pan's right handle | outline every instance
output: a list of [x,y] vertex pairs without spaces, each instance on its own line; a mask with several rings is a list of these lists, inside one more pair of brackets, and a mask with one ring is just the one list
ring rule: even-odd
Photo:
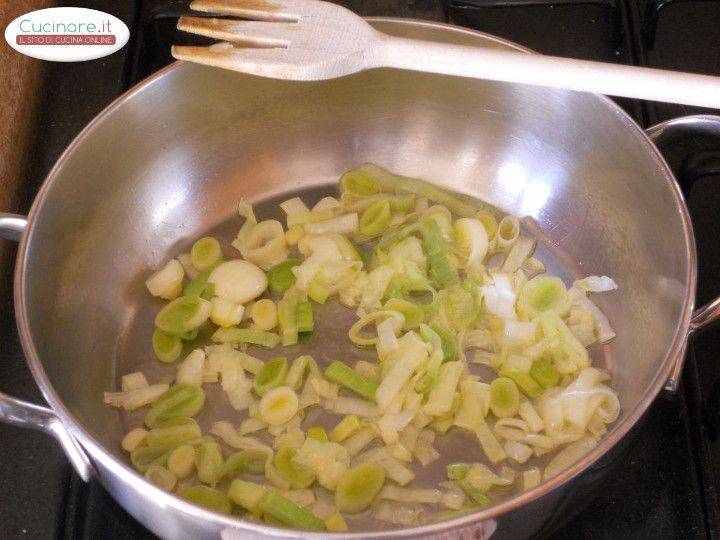
[[[646,129],[646,133],[656,146],[660,146],[679,134],[684,132],[694,134],[706,134],[720,137],[720,116],[712,115],[690,115],[665,121],[654,125]],[[688,338],[709,325],[720,318],[720,297],[707,304],[694,310],[690,322],[688,333]],[[671,392],[675,392],[678,386],[684,361],[685,354],[683,353],[678,360],[664,388]]]
[[[51,435],[58,441],[75,470],[84,481],[88,481],[93,475],[93,467],[85,452],[80,445],[69,432],[55,412],[51,409],[17,399],[0,392],[0,421],[11,424],[39,430]],[[0,213],[0,237],[13,241],[20,241],[27,224],[27,219],[23,216],[12,214]]]

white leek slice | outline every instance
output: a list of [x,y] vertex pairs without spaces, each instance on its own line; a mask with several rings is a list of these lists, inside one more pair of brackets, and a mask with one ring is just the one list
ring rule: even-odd
[[399,312],[392,310],[381,310],[372,313],[361,318],[353,324],[348,333],[350,340],[357,345],[366,347],[375,345],[378,341],[378,336],[367,337],[363,330],[367,326],[373,323],[385,320],[392,320],[392,328],[395,334],[399,333],[405,322],[405,317]]
[[127,374],[121,377],[121,390],[124,392],[141,388],[144,388],[150,386],[144,374],[140,371]]
[[265,298],[257,301],[252,306],[251,317],[256,327],[265,331],[269,331],[276,327],[278,323],[278,312],[276,304],[270,299]]
[[465,380],[460,383],[460,395],[461,397],[460,406],[454,417],[454,425],[470,431],[475,431],[481,420],[485,418],[489,410],[490,398],[490,388],[488,384],[472,380]]
[[517,241],[519,237],[520,231],[519,221],[517,217],[510,215],[506,215],[498,224],[497,234],[496,238],[497,242],[497,247],[499,251],[509,251]]
[[338,398],[325,399],[321,401],[322,407],[329,412],[338,415],[349,415],[353,414],[359,417],[375,417],[380,415],[380,410],[376,405],[364,399],[348,397],[336,397]]
[[536,240],[528,238],[519,238],[511,248],[500,269],[502,272],[513,273],[520,269],[527,259],[531,257],[536,247]]
[[520,464],[524,464],[532,455],[533,451],[531,447],[523,443],[507,440],[503,443],[503,447],[509,458]]
[[404,271],[404,263],[409,262],[414,264],[425,273],[427,266],[427,260],[420,240],[414,236],[409,236],[391,247],[387,254],[386,260],[386,264],[390,265],[396,272],[401,273]]
[[186,276],[191,280],[194,280],[200,273],[192,264],[190,253],[186,252],[179,255],[175,258],[182,264]]
[[296,449],[300,447],[305,442],[305,434],[298,428],[294,428],[275,436],[273,443],[273,447],[275,450],[286,447]]
[[315,223],[332,219],[336,215],[336,211],[328,209],[329,210],[310,211],[288,214],[287,219],[287,227],[292,228],[298,226],[305,226],[311,223]]
[[358,360],[354,366],[355,371],[356,371],[365,377],[372,380],[377,381],[380,379],[381,372],[380,365],[376,363],[372,363],[364,360]]
[[484,300],[485,309],[490,313],[505,319],[516,319],[515,303],[516,297],[512,283],[511,276],[504,274],[495,274],[493,277],[494,285],[484,285],[480,287],[480,291]]
[[414,449],[413,448],[413,453],[423,467],[428,465],[435,460],[439,459],[440,455],[432,446],[435,438],[435,433],[428,429],[424,429],[420,434]]
[[546,312],[551,311],[561,316],[567,312],[570,306],[570,298],[563,282],[558,276],[539,275],[526,282],[519,294],[517,301],[518,312],[529,319],[532,319]]
[[456,220],[453,226],[453,236],[456,249],[461,259],[461,268],[466,268],[475,264],[483,261],[488,251],[488,239],[486,230],[482,223],[478,220],[473,218],[461,218]]
[[521,269],[526,275],[529,279],[537,275],[545,272],[546,268],[543,262],[538,259],[534,257],[530,257],[521,265]]
[[263,397],[260,403],[260,415],[261,419],[271,425],[277,425],[286,423],[298,412],[298,396],[292,389],[286,386],[281,386],[269,390]]
[[529,401],[525,401],[520,404],[519,411],[519,416],[526,424],[531,432],[537,433],[543,430],[545,426],[542,419],[533,405]]
[[398,349],[399,345],[396,334],[396,324],[394,319],[390,318],[387,318],[377,324],[377,341],[376,345],[379,357],[382,358]]
[[378,406],[382,411],[386,410],[390,403],[410,379],[416,368],[422,364],[427,359],[427,352],[423,355],[421,350],[415,349],[411,349],[396,360],[392,366],[385,375],[377,389],[375,396]]
[[273,455],[273,450],[258,439],[251,436],[241,436],[231,423],[225,421],[220,421],[213,424],[210,430],[210,433],[220,438],[224,443],[233,448],[240,450],[260,450],[266,454],[266,466],[271,463]]
[[607,276],[589,276],[576,281],[572,285],[587,292],[596,292],[594,293],[606,292],[618,289],[618,285],[613,279]]
[[527,322],[523,322],[510,319],[503,321],[503,330],[498,341],[501,346],[507,346],[515,348],[520,348],[528,346],[535,342],[538,327],[536,321]]
[[328,196],[324,197],[313,206],[312,211],[315,212],[340,209],[341,205],[340,202],[335,197]]
[[212,322],[221,327],[225,328],[237,325],[242,321],[244,310],[244,306],[227,299],[216,296],[211,299],[212,307],[210,317]]
[[149,278],[145,282],[147,288],[152,295],[158,297],[168,300],[173,300],[179,296],[182,290],[182,283],[185,272],[181,263],[174,259],[166,264]]
[[176,384],[185,384],[195,386],[202,386],[203,380],[203,372],[206,355],[204,349],[195,349],[179,364],[176,376]]
[[267,288],[268,283],[265,273],[253,263],[242,260],[233,260],[221,264],[212,271],[207,282],[213,284],[215,295],[228,300],[237,304],[243,304],[260,296]]
[[412,420],[415,415],[415,411],[411,410],[393,414],[385,414],[379,419],[377,425],[384,443],[387,445],[392,445],[399,442],[399,436],[398,432],[402,431]]
[[295,197],[282,202],[279,205],[287,215],[293,214],[294,213],[307,212],[310,210],[303,201],[299,197]]
[[313,223],[309,223],[304,226],[307,233],[315,235],[332,233],[347,234],[351,234],[357,232],[359,227],[359,219],[356,213],[340,215],[339,216],[323,221]]
[[123,438],[121,442],[121,446],[126,452],[131,453],[137,448],[147,443],[146,442],[148,431],[142,428],[135,428],[128,432]]
[[242,359],[243,353],[238,353],[233,355],[227,355],[223,356],[220,364],[221,387],[226,394],[231,405],[236,411],[247,409],[253,400],[251,392],[252,384],[249,379],[245,376]]
[[156,384],[145,387],[139,388],[125,392],[106,392],[104,395],[104,402],[115,407],[121,407],[128,411],[132,411],[154,402],[164,393],[169,389],[169,384]]
[[598,444],[598,440],[596,437],[588,436],[567,446],[552,458],[544,470],[543,479],[546,480],[554,476],[569,467],[580,459]]
[[288,258],[288,253],[284,230],[281,223],[276,220],[268,220],[255,224],[241,237],[236,238],[231,244],[242,253],[243,258],[257,265],[267,271],[272,267]]
[[552,438],[544,435],[531,433],[528,426],[524,421],[517,418],[503,418],[497,421],[493,429],[496,435],[501,438],[544,448],[549,450],[555,447],[556,445]]
[[259,431],[268,427],[268,424],[258,418],[248,418],[242,422],[241,422],[239,430],[238,429],[240,436],[245,435]]
[[476,436],[481,446],[487,457],[492,463],[496,463],[505,459],[507,455],[501,445],[484,419],[480,419],[475,431]]
[[380,308],[381,304],[380,300],[383,296],[391,280],[397,273],[391,266],[383,264],[370,271],[367,275],[367,279],[361,291],[360,306],[359,310],[366,312]]
[[307,235],[298,244],[299,249],[307,258],[299,265],[293,268],[292,271],[296,278],[295,288],[300,291],[306,291],[315,276],[325,264],[331,261],[342,261],[342,256],[336,244],[332,239],[324,237],[316,237]]
[[381,499],[386,499],[401,502],[415,503],[436,504],[441,504],[443,499],[443,495],[441,491],[437,489],[415,489],[403,488],[391,485],[386,485],[381,491],[378,497]]
[[421,517],[422,509],[420,505],[414,504],[413,505],[400,503],[393,501],[383,500],[374,506],[372,517],[380,521],[404,527],[408,527],[414,525],[419,524]]
[[360,429],[351,435],[341,443],[350,457],[352,457],[356,455],[366,447],[374,440],[376,439],[377,435],[373,429],[367,426]]
[[309,506],[316,502],[316,498],[313,490],[309,489],[292,489],[290,490],[285,490],[281,491],[282,495],[296,504],[301,507]]
[[538,467],[532,467],[523,472],[522,477],[522,489],[525,491],[530,489],[540,484],[542,480],[542,473]]
[[465,348],[476,348],[488,350],[492,350],[494,343],[494,339],[491,331],[487,329],[474,329],[464,333],[464,340],[463,344]]
[[[573,334],[583,346],[588,347],[599,340],[595,332],[595,324],[594,319],[589,323],[570,324],[568,327]],[[606,342],[612,339],[615,336],[609,337],[605,334],[604,338]]]
[[577,281],[569,291],[570,296],[574,304],[592,313],[599,343],[607,343],[617,336],[611,325],[609,320],[596,304],[586,297],[577,286]]
[[473,463],[465,475],[465,480],[471,484],[474,487],[483,491],[487,491],[493,486],[500,486],[504,487],[510,485],[512,482],[508,479],[496,474],[485,465],[480,463]]
[[428,398],[428,402],[424,405],[423,410],[426,414],[434,416],[440,416],[445,414],[450,411],[459,381],[465,367],[463,363],[458,361],[444,363],[440,368],[438,375],[438,381],[436,385],[432,390]]

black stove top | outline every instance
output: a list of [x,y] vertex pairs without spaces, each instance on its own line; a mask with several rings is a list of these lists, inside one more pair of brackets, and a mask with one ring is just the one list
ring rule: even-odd
[[[560,539],[584,538],[715,538],[720,531],[717,494],[720,480],[720,328],[715,328],[696,338],[689,349],[682,384],[676,397],[657,399],[636,431],[628,452],[597,497],[569,521],[544,536]],[[398,16],[449,22],[508,38],[543,53],[716,74],[720,76],[720,1],[680,0],[346,0],[339,2],[365,16]],[[174,32],[175,18],[187,10],[188,0],[85,0],[71,4],[106,11],[124,20],[131,30],[130,44],[112,56],[91,62],[47,65],[32,164],[27,173],[23,204],[17,210],[26,212],[45,174],[69,142],[92,117],[124,90],[171,61],[168,45],[189,39]],[[0,424],[0,474],[4,489],[0,490],[0,538],[151,538],[151,534],[120,508],[97,483],[83,484],[70,468],[56,444],[47,436]],[[697,240],[700,272],[698,303],[704,303],[720,292],[720,235],[716,234],[720,215],[720,140],[696,136],[683,138],[668,151],[668,161],[677,173],[691,211]],[[13,322],[11,298],[1,298],[0,303],[0,388],[20,397],[40,402],[40,396],[24,362]],[[680,106],[621,100],[621,105],[643,127],[667,118],[707,111]]]

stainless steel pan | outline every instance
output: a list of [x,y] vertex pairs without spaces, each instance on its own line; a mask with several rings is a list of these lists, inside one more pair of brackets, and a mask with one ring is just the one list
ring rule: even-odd
[[[719,117],[684,118],[642,131],[623,111],[604,97],[532,87],[379,69],[337,80],[314,83],[278,82],[178,62],[135,87],[102,112],[75,140],[49,174],[27,217],[1,215],[1,235],[20,240],[15,279],[16,319],[28,363],[51,408],[43,408],[0,395],[0,420],[45,430],[57,438],[82,478],[96,477],[127,510],[152,530],[163,537],[242,538],[264,535],[287,537],[296,533],[221,516],[193,506],[150,485],[129,467],[118,446],[129,419],[102,405],[102,392],[115,387],[118,375],[138,366],[152,370],[146,326],[154,309],[141,285],[145,273],[202,233],[228,224],[240,196],[265,203],[284,193],[316,190],[333,183],[342,171],[368,161],[484,199],[508,211],[533,217],[546,237],[546,253],[554,252],[569,274],[608,274],[619,283],[622,291],[602,305],[620,332],[600,359],[613,371],[623,410],[622,416],[596,449],[556,478],[488,509],[456,520],[413,529],[368,532],[361,535],[412,537],[452,532],[480,537],[529,536],[574,504],[606,456],[610,455],[664,387],[675,389],[688,337],[719,315],[720,300],[693,312],[697,258],[687,208],[669,169],[651,140],[683,128],[720,130]],[[493,37],[449,26],[403,20],[375,19],[372,23],[388,34],[490,47],[520,48]],[[339,351],[326,336],[311,345],[321,359]],[[479,454],[478,445],[468,440],[455,451],[468,460]]]

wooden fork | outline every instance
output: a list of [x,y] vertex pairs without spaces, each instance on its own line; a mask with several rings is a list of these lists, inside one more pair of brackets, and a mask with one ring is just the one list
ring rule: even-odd
[[178,29],[223,41],[206,47],[192,46],[172,46],[172,53],[175,58],[266,77],[295,80],[320,80],[344,76],[367,69],[386,67],[534,85],[715,108],[720,108],[720,77],[685,73],[500,50],[392,37],[375,30],[363,19],[341,6],[317,0],[196,0],[189,6],[196,11],[243,18],[252,20],[199,17],[180,17]]

